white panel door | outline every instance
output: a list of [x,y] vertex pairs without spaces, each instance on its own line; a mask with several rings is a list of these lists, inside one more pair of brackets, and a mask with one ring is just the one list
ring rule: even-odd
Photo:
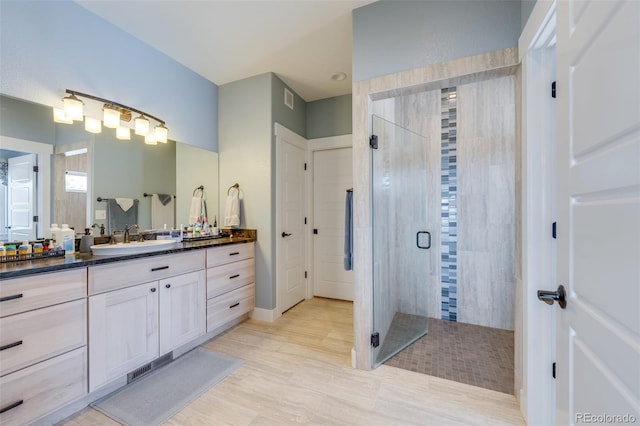
[[10,158],[8,169],[8,235],[9,241],[26,241],[35,239],[36,231],[35,224],[33,220],[36,209],[35,203],[36,183],[36,174],[33,167],[37,165],[37,159],[36,154],[29,154],[21,156]]
[[353,187],[352,164],[352,148],[342,148],[315,152],[313,160],[313,208],[314,232],[313,257],[314,261],[313,274],[313,294],[318,296],[346,300],[353,300],[353,272],[344,270],[345,206],[346,190]]
[[278,185],[277,192],[278,206],[277,229],[275,237],[279,241],[277,245],[278,291],[278,300],[277,305],[280,314],[306,298],[304,221],[305,217],[305,150],[287,141],[285,137],[279,137],[277,142],[279,154],[277,163]]
[[640,420],[640,78],[640,4],[637,0],[623,1],[567,1],[558,1],[557,18],[558,86],[558,236],[557,283],[565,286],[568,298],[566,309],[557,309],[557,424],[604,423],[627,423],[622,416],[635,416],[634,423]]

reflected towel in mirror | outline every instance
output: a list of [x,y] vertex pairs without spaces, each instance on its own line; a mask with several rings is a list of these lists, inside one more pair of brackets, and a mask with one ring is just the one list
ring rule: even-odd
[[169,228],[173,228],[175,225],[175,203],[172,195],[168,194],[151,194],[151,210],[152,222],[151,224],[153,229],[164,229],[165,224]]

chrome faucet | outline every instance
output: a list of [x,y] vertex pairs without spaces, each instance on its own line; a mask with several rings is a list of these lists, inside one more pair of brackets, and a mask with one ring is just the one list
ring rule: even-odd
[[125,226],[124,235],[124,241],[122,241],[126,244],[130,243],[130,230],[133,229],[139,229],[138,225],[136,224],[132,225],[127,225]]

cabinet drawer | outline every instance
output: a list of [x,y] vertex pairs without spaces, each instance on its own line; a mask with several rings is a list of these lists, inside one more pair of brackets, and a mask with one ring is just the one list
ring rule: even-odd
[[245,243],[228,245],[207,249],[207,268],[238,261],[254,257],[254,250],[255,242]]
[[201,249],[192,252],[155,256],[134,260],[89,267],[89,294],[91,295],[165,278],[185,273],[204,269],[205,255]]
[[33,275],[25,277],[4,280],[0,286],[0,317],[11,315],[59,303],[80,299],[87,296],[87,268],[75,268],[67,271]]
[[211,298],[227,292],[255,282],[255,262],[253,258],[244,260],[207,269],[207,298]]
[[0,416],[0,424],[28,424],[32,421],[47,414],[60,407],[87,394],[87,363],[86,348],[83,347],[10,374],[0,378],[0,410],[5,410]]
[[87,327],[87,303],[85,299],[75,301],[14,315],[0,319],[0,377],[34,363],[39,362],[68,351],[86,345]]
[[211,299],[207,300],[207,333],[238,317],[251,311],[254,307],[254,283]]

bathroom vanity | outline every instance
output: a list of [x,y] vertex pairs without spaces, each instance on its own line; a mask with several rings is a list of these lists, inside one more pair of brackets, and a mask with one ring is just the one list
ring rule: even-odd
[[40,420],[46,423],[56,422],[159,365],[167,362],[247,318],[254,307],[255,267],[255,237],[235,237],[178,244],[170,250],[124,256],[67,255],[63,258],[0,265],[0,424],[25,424]]

